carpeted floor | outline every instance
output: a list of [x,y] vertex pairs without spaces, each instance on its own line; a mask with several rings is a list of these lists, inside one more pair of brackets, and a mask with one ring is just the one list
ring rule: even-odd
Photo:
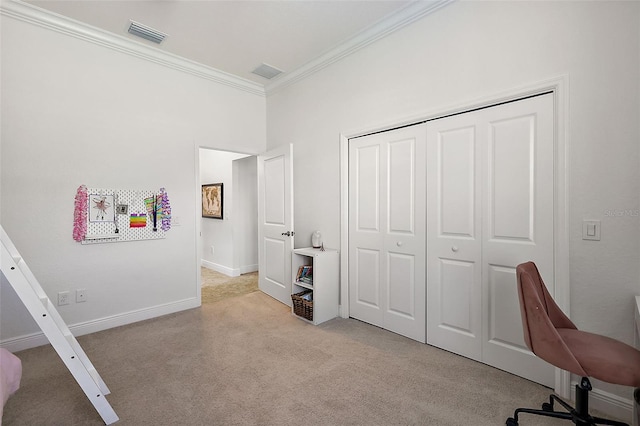
[[[288,307],[258,291],[166,316],[79,337],[79,342],[111,390],[107,398],[120,418],[118,425],[128,426],[221,425],[366,425],[501,426],[516,407],[537,407],[548,398],[549,389],[493,368],[352,319],[337,318],[315,327],[294,317]],[[5,407],[3,426],[26,425],[101,425],[101,419],[52,348],[48,345],[16,353],[23,363],[22,386]],[[559,420],[522,415],[520,426],[550,426],[567,424]]]
[[202,304],[214,303],[227,298],[236,297],[253,292],[258,290],[258,272],[254,272],[241,275],[237,277],[231,277],[210,269],[202,267],[201,270],[202,277],[201,299]]

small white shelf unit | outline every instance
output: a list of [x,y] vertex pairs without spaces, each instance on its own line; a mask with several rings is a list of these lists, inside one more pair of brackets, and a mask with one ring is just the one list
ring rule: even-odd
[[[299,248],[292,251],[292,294],[299,293],[306,290],[313,290],[313,320],[309,321],[305,318],[296,315],[296,317],[313,324],[317,325],[338,316],[339,296],[339,252],[334,249],[326,249],[324,250],[312,248]],[[309,284],[295,280],[299,267],[304,265],[311,265],[313,272],[313,283]]]

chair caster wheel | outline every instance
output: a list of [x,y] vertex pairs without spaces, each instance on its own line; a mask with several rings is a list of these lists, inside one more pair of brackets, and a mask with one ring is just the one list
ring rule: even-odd
[[543,403],[542,406],[542,410],[548,412],[553,412],[553,405],[549,403]]
[[508,418],[506,421],[506,426],[518,426],[518,422],[513,418]]

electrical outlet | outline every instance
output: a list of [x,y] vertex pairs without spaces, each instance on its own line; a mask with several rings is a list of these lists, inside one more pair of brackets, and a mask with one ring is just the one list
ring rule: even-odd
[[77,289],[76,292],[76,301],[77,303],[86,302],[86,289]]
[[58,306],[67,305],[70,303],[69,298],[69,291],[58,292]]
[[213,244],[210,248],[211,253],[213,256],[214,252],[214,248]]

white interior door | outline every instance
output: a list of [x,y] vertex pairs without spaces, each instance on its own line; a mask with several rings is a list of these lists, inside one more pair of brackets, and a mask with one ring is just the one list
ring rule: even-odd
[[428,343],[469,357],[551,387],[555,384],[553,367],[532,355],[524,343],[514,268],[520,263],[531,260],[538,266],[552,295],[554,291],[554,225],[553,221],[554,175],[553,95],[549,94],[434,121],[427,123],[428,192],[427,251]]
[[482,232],[480,220],[481,200],[479,196],[481,177],[479,139],[479,121],[476,115],[464,114],[427,123],[427,302],[427,343],[476,360],[481,361],[482,333],[481,290],[482,268]]
[[351,316],[419,341],[425,342],[425,221],[425,133],[424,124],[406,128],[358,138],[349,141],[349,293],[349,307]]
[[260,290],[291,307],[291,254],[293,243],[293,184],[292,145],[285,145],[258,156],[258,192],[259,284]]

